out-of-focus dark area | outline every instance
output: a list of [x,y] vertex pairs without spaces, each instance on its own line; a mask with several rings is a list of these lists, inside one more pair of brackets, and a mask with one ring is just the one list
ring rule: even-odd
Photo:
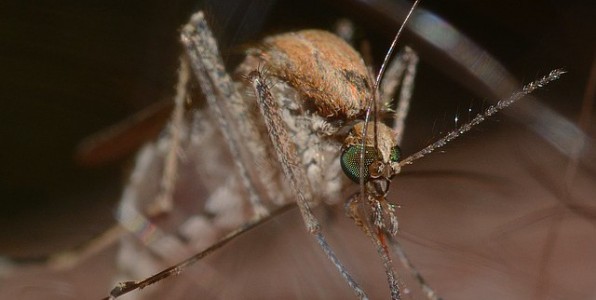
[[98,168],[87,168],[77,165],[74,158],[77,145],[87,136],[125,118],[130,114],[170,94],[178,49],[176,30],[191,9],[192,4],[137,1],[122,3],[114,1],[53,2],[3,1],[0,5],[0,66],[2,115],[0,128],[2,138],[0,196],[0,228],[3,253],[20,256],[36,256],[62,248],[51,243],[56,237],[71,236],[79,242],[103,230],[111,221],[112,207],[117,199],[122,182],[122,165],[114,164]]
[[[8,1],[0,2],[0,254],[25,259],[42,257],[50,253],[71,248],[92,238],[113,224],[113,211],[126,178],[125,174],[131,155],[100,166],[83,166],[74,160],[78,144],[87,137],[154,103],[172,96],[180,47],[178,40],[178,29],[202,4],[195,1]],[[520,81],[527,82],[555,68],[564,67],[569,73],[541,94],[546,105],[573,121],[577,120],[596,48],[596,6],[585,1],[444,1],[426,0],[421,6],[444,18],[496,57]],[[310,27],[331,29],[338,17],[351,18],[357,26],[356,38],[372,41],[376,59],[386,49],[389,39],[396,29],[356,7],[351,1],[314,1],[273,1],[253,6],[223,2],[214,5],[215,28],[226,45],[249,42],[268,33]],[[423,56],[414,99],[419,118],[408,121],[418,136],[407,135],[403,148],[412,151],[432,140],[444,128],[450,128],[454,114],[467,110],[470,101],[481,97],[467,91],[440,66],[426,64]],[[240,48],[232,47],[227,53],[232,63]],[[249,11],[252,15],[243,20],[240,11]],[[227,33],[239,24],[242,30]],[[446,97],[460,99],[455,104]]]

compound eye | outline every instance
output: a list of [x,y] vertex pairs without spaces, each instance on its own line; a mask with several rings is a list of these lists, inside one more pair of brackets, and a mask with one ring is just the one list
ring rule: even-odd
[[[341,166],[346,176],[356,183],[359,183],[361,175],[360,172],[360,157],[363,149],[362,145],[350,145],[343,151],[340,158]],[[378,160],[379,156],[376,149],[373,147],[364,147],[365,151],[364,156],[364,174],[362,174],[365,182],[368,181],[370,176],[369,171],[369,167],[374,161]]]
[[401,157],[401,150],[398,146],[394,146],[391,150],[390,159],[392,162],[397,163]]

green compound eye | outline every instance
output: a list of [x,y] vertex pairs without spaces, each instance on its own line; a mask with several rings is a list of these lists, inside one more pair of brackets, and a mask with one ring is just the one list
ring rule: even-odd
[[[362,150],[362,145],[351,145],[344,150],[341,155],[340,162],[341,160],[341,166],[345,174],[354,182],[359,183],[360,181],[360,157]],[[365,147],[364,162],[364,172],[363,176],[366,182],[369,178],[369,167],[374,161],[378,160],[379,155],[374,147]],[[398,157],[400,152],[397,152]],[[392,158],[393,156],[393,150],[392,152]]]
[[399,160],[401,156],[401,151],[399,147],[397,146],[396,146],[391,149],[390,160],[395,163],[397,163]]
[[[340,159],[342,168],[347,177],[356,183],[360,183],[360,157],[362,150],[362,145],[351,145],[342,152]],[[364,173],[363,175],[365,182],[369,180],[370,175],[369,168],[372,163],[380,159],[378,152],[374,147],[365,147],[364,162]],[[391,149],[390,160],[395,163],[399,161],[401,155],[399,146],[396,146]]]

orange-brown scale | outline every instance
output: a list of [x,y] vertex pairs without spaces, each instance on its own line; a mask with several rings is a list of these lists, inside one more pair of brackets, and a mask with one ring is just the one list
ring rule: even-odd
[[295,32],[273,36],[265,39],[258,55],[265,61],[270,74],[289,82],[294,88],[311,100],[321,116],[332,118],[344,118],[348,120],[352,120],[361,114],[365,108],[366,102],[371,96],[372,81],[367,68],[363,60],[355,50],[340,38],[328,32],[320,30],[304,30]]

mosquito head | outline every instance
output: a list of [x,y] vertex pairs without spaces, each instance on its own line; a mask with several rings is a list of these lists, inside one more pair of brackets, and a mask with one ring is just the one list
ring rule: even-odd
[[[381,122],[377,124],[377,133],[376,144],[374,135],[368,134],[364,136],[365,122],[359,122],[352,128],[344,142],[340,161],[343,170],[348,177],[355,182],[359,183],[362,176],[365,183],[372,182],[377,182],[375,190],[379,190],[380,194],[385,194],[392,177],[399,172],[399,167],[398,163],[400,156],[400,150],[397,145],[395,137],[392,130]],[[363,150],[364,154],[363,168],[364,172],[361,175],[361,170],[360,163]],[[367,132],[372,133],[374,124],[369,122]]]
[[[400,168],[398,163],[400,152],[394,132],[378,120],[379,108],[377,104],[379,97],[379,86],[390,58],[395,50],[397,42],[403,31],[407,22],[420,0],[416,0],[407,15],[394,38],[386,54],[380,69],[375,79],[371,97],[367,102],[366,114],[363,121],[355,125],[344,142],[341,157],[341,165],[348,178],[361,185],[361,192],[364,193],[366,184],[368,190],[379,196],[384,197],[388,190],[391,178],[399,172]],[[373,115],[371,122],[371,111]]]

